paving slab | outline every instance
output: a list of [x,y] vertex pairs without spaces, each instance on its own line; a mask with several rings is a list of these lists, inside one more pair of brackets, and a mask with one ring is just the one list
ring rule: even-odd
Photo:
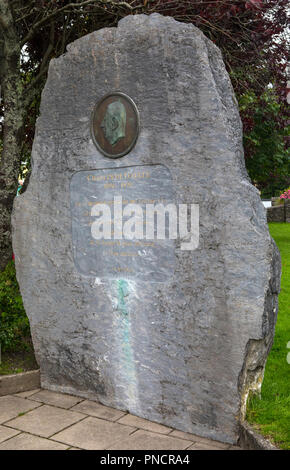
[[106,449],[117,442],[122,439],[126,441],[131,433],[135,431],[135,428],[134,428],[113,422],[106,421],[95,417],[87,417],[86,419],[53,436],[54,440],[87,450],[99,450]]
[[29,412],[22,416],[20,416],[6,423],[7,426],[23,431],[43,437],[48,437],[79,421],[85,417],[83,414],[47,405],[44,405],[39,408]]
[[68,409],[75,405],[83,400],[82,398],[66,394],[58,393],[53,391],[47,390],[41,390],[41,391],[31,396],[31,400],[62,408]]
[[13,429],[0,425],[0,443],[20,433],[19,432],[19,431]]
[[188,441],[162,434],[159,434],[143,430],[138,430],[128,437],[121,440],[115,444],[106,448],[109,450],[185,450],[192,444],[191,441]]
[[[46,390],[33,389],[29,391],[0,397],[0,446],[0,450],[65,450],[96,450],[100,449],[117,450],[242,450],[239,446],[227,444],[205,438],[192,434],[172,429],[166,426],[135,416],[123,411],[104,406],[97,402],[70,395],[53,392]],[[56,405],[46,404],[46,400]]]
[[117,420],[126,414],[126,412],[109,407],[104,406],[96,402],[88,400],[85,400],[80,403],[72,407],[71,410],[80,412],[88,415],[93,416],[107,420],[111,421],[115,421]]
[[118,420],[118,422],[126,425],[133,426],[137,428],[140,428],[145,430],[162,434],[169,434],[172,430],[172,428],[167,427],[163,425],[138,417],[130,414],[127,414],[127,415]]
[[41,404],[36,402],[30,401],[21,397],[18,397],[10,395],[5,395],[7,396],[0,397],[0,424],[4,423],[9,420],[16,417],[19,413],[23,413],[33,409],[41,406]]
[[222,449],[226,449],[231,445],[223,443],[199,436],[177,430],[173,430],[173,432],[169,435],[172,436],[177,437],[183,439],[188,440],[202,444],[208,445],[212,445],[218,447]]
[[39,388],[38,389],[30,390],[31,391],[20,392],[13,395],[24,398],[30,397],[32,395],[40,391],[41,389]]
[[200,442],[196,442],[189,447],[188,450],[215,450],[219,451],[228,449],[229,445],[225,448],[219,447],[221,446],[216,446],[213,444]]
[[53,441],[29,434],[22,433],[4,442],[0,446],[0,450],[66,450],[69,446],[59,443]]

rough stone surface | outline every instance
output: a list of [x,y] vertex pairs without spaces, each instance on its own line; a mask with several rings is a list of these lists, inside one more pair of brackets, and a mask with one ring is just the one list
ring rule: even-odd
[[[237,441],[239,420],[249,390],[260,388],[266,358],[271,345],[276,320],[280,273],[280,256],[269,235],[265,212],[257,190],[250,184],[244,165],[241,124],[233,91],[219,51],[196,27],[154,14],[130,16],[121,20],[117,28],[103,29],[88,35],[69,45],[67,53],[51,62],[46,86],[42,94],[41,113],[37,125],[32,157],[33,167],[27,193],[15,199],[13,219],[13,242],[18,279],[29,319],[43,388],[76,394],[180,430],[231,443]],[[198,203],[200,210],[200,240],[198,249],[190,252],[175,248],[175,270],[169,281],[157,284],[129,279],[121,303],[118,281],[79,274],[73,259],[69,184],[76,171],[157,164],[166,165],[171,174],[177,203]],[[95,103],[107,93],[118,89],[133,98],[140,112],[141,130],[136,146],[130,153],[120,159],[112,160],[100,155],[90,137],[90,117]]]

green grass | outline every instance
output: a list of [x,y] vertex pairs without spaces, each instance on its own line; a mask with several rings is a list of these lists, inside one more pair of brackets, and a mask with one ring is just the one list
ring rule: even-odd
[[266,366],[264,379],[261,394],[261,399],[254,397],[250,400],[248,405],[247,420],[262,434],[267,437],[279,447],[283,449],[290,449],[290,365],[287,361],[287,354],[290,361],[290,247],[290,223],[270,223],[269,227],[271,235],[274,239],[280,251],[282,260],[282,268],[281,291],[279,297],[279,310],[273,347],[269,355]]

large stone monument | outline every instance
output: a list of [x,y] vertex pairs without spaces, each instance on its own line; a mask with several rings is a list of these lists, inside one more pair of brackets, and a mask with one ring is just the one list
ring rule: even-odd
[[[229,442],[236,442],[238,421],[244,414],[246,400],[250,390],[258,390],[261,385],[266,358],[272,343],[276,318],[280,275],[279,254],[268,232],[265,211],[256,188],[251,185],[244,166],[241,123],[233,90],[219,49],[194,26],[154,14],[130,16],[120,21],[117,28],[106,28],[85,36],[69,45],[67,53],[51,61],[47,82],[43,92],[32,155],[32,172],[27,192],[15,200],[13,218],[13,242],[18,280],[29,320],[43,388],[80,395],[178,429]],[[172,221],[165,215],[165,237],[157,233],[154,224],[162,221],[162,213],[143,219],[143,211],[151,205],[169,205],[173,211]],[[179,236],[174,231],[174,207],[179,209]],[[186,232],[180,220],[190,214],[192,223]]]

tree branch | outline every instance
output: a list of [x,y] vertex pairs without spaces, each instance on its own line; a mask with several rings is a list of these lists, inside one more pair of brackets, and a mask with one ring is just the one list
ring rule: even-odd
[[2,31],[2,36],[6,44],[6,39],[8,42],[11,41],[15,43],[18,42],[16,31],[14,27],[13,18],[11,10],[11,6],[8,1],[9,0],[0,0],[0,31]]
[[79,9],[84,6],[90,5],[94,6],[95,5],[103,6],[108,5],[120,8],[123,6],[127,8],[132,11],[136,9],[128,3],[124,1],[118,1],[118,2],[111,0],[85,0],[78,3],[71,3],[64,6],[53,11],[45,17],[33,24],[28,33],[24,38],[21,44],[21,47],[28,41],[32,38],[36,30],[40,27],[48,23],[52,19],[60,13],[65,11],[67,12],[75,8]]
[[[2,15],[0,15],[0,26],[3,32],[4,35],[5,31],[9,31],[7,30],[9,29],[7,24],[4,19]],[[0,11],[1,13],[1,9]]]
[[[5,64],[4,47],[4,40],[2,39],[0,39],[0,84],[1,86],[2,82],[5,72]],[[1,99],[1,89],[0,91],[0,101]]]
[[[54,48],[55,25],[56,24],[52,20],[50,27],[50,32],[48,46],[44,54],[39,70],[38,74],[35,77],[30,83],[26,90],[29,94],[30,90],[34,88],[37,83],[39,82],[43,75],[47,72],[48,68],[50,55]],[[32,101],[33,97],[31,99],[28,95],[28,101]]]

